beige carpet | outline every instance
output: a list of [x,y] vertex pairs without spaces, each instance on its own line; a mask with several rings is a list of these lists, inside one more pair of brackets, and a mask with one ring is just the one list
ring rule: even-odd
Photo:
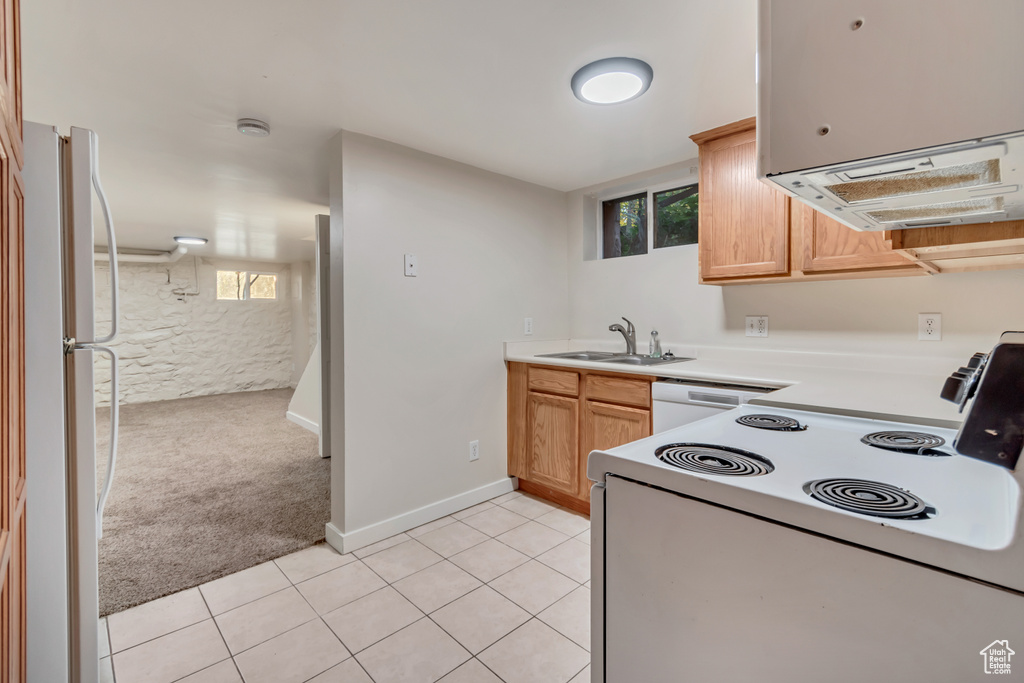
[[[317,436],[287,420],[285,416],[292,389],[218,395],[122,406],[117,472],[104,516],[104,536],[99,545],[99,591],[101,616],[203,583],[314,544],[324,538],[324,526],[329,520],[329,459],[319,458]],[[99,437],[98,477],[102,479],[105,468],[110,409],[100,409],[97,416]]]

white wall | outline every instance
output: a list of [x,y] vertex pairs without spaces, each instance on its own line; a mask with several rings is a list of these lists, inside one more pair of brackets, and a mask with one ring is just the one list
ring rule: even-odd
[[[344,371],[345,431],[343,475],[335,478],[333,524],[346,534],[506,478],[506,372],[502,357],[502,341],[523,338],[523,317],[534,317],[535,339],[567,337],[566,195],[365,136],[345,132],[335,139],[332,184],[332,254],[344,253]],[[419,257],[419,277],[403,277],[404,253]],[[468,443],[480,440],[480,461],[468,462]],[[339,171],[342,176],[343,205],[337,194]],[[334,244],[343,227],[344,244]]]
[[314,269],[311,261],[292,262],[290,270],[291,326],[292,350],[292,372],[291,383],[294,388],[302,376],[316,342],[316,306]]
[[[587,260],[596,254],[594,242],[596,199],[607,193],[643,189],[644,176],[619,180],[569,193],[569,281],[572,339],[615,339],[620,336],[606,329],[624,315],[637,324],[638,347],[646,349],[651,329],[657,329],[665,343],[763,350],[788,350],[879,355],[948,357],[966,360],[970,353],[990,350],[1001,331],[1024,328],[1024,269],[914,277],[724,286],[698,285],[697,245],[658,249],[646,255],[603,260]],[[917,313],[942,312],[943,336],[940,342],[917,341]],[[769,338],[747,338],[744,333],[745,315],[769,315]],[[669,176],[691,181],[697,178],[688,170],[697,163],[693,160],[650,174],[659,183]]]
[[[159,264],[120,263],[121,334],[115,346],[120,356],[120,395],[122,404],[174,399],[182,397],[287,387],[292,385],[293,350],[291,328],[292,303],[289,296],[290,267],[286,264],[246,263],[198,260],[198,295],[176,294],[175,290],[188,293],[197,291],[193,258],[187,256],[175,263]],[[277,301],[218,301],[215,297],[215,271],[219,269],[250,269],[279,273]],[[110,315],[109,268],[105,262],[96,263],[97,330],[108,330]],[[105,357],[97,361],[97,399],[103,406],[110,402],[109,364]]]

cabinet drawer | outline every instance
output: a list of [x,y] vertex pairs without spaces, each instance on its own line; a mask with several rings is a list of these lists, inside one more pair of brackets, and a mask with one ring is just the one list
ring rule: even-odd
[[579,392],[579,375],[572,371],[558,370],[542,367],[530,366],[528,373],[528,386],[531,390],[571,396],[577,396]]
[[588,375],[586,379],[587,385],[587,399],[611,403],[649,408],[651,404],[651,390],[649,381],[594,375]]

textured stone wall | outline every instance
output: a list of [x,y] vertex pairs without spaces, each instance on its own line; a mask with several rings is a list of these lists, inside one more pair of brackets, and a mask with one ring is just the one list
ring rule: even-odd
[[[285,264],[253,264],[198,261],[198,294],[193,258],[187,256],[176,263],[159,264],[120,263],[121,329],[118,343],[114,345],[120,356],[120,403],[137,403],[193,396],[288,387],[291,383],[293,361],[291,327],[290,267]],[[278,272],[278,297],[276,301],[218,301],[215,297],[215,274],[218,269],[246,269]],[[102,262],[96,264],[96,309],[98,333],[106,334],[110,317],[109,266]],[[110,393],[109,361],[97,353],[96,369],[97,399],[100,405],[109,405]]]

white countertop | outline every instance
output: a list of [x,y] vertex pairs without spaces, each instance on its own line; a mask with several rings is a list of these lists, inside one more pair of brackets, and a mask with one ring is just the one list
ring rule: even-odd
[[578,350],[622,351],[621,344],[582,340],[505,342],[504,360],[620,373],[781,388],[754,400],[752,404],[890,420],[957,429],[962,420],[955,405],[938,397],[947,376],[958,368],[967,359],[858,356],[809,352],[759,351],[705,347],[681,348],[673,345],[671,350],[679,356],[692,356],[695,360],[644,367],[613,363],[536,357],[541,354]]

